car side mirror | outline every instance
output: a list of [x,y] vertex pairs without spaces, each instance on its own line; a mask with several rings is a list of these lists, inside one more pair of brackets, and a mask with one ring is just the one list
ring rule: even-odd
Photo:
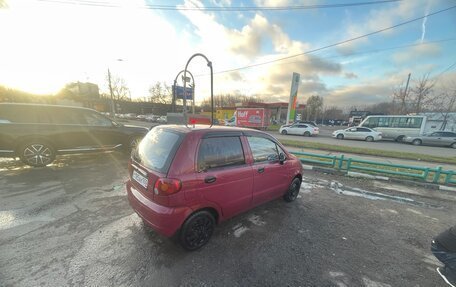
[[281,152],[279,155],[279,163],[282,164],[285,162],[286,158],[285,154]]

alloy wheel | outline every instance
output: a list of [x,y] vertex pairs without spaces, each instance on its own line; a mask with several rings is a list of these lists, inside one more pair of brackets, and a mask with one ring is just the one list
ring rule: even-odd
[[52,162],[54,157],[54,153],[53,153],[52,149],[44,144],[34,143],[35,144],[30,144],[25,146],[22,153],[23,160],[28,164],[34,166],[44,166]]

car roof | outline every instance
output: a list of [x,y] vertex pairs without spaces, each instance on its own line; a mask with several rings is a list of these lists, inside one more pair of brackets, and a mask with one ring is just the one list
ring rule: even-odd
[[47,104],[27,103],[0,103],[0,106],[13,106],[32,107],[39,107],[52,108],[56,108],[75,109],[84,110],[95,111],[92,109],[83,107],[73,106],[57,105]]
[[274,138],[267,133],[257,130],[248,128],[234,127],[214,126],[210,127],[209,125],[187,125],[189,126],[181,125],[165,125],[160,127],[165,129],[172,130],[183,133],[199,133],[205,136],[212,136],[235,135],[258,135],[270,138]]

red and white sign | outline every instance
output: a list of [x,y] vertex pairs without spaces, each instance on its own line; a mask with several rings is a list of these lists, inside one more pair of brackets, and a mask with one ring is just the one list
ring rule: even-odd
[[237,108],[236,111],[236,126],[243,127],[261,128],[264,127],[268,126],[268,125],[264,108]]

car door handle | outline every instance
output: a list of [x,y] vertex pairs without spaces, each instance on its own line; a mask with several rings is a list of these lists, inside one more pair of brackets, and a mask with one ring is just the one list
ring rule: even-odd
[[258,173],[263,173],[265,170],[265,168],[263,167],[259,168],[258,169]]
[[206,183],[212,183],[216,181],[216,177],[212,176],[209,176],[205,178],[204,181]]

